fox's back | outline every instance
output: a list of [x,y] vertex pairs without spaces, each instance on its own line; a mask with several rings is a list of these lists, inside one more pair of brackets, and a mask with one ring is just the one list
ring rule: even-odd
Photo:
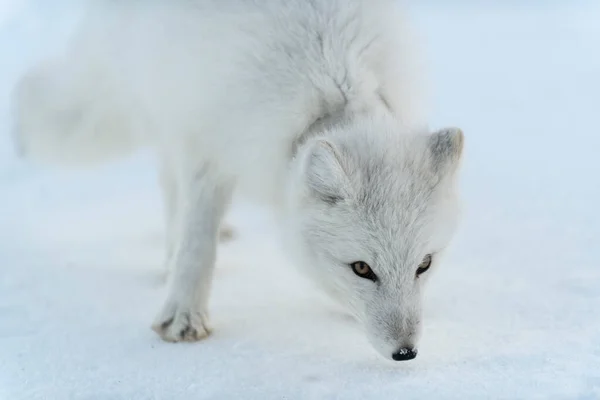
[[402,103],[397,85],[407,92],[411,89],[398,84],[404,72],[399,61],[404,55],[398,47],[403,38],[398,36],[395,4],[390,0],[156,0],[151,2],[135,0],[128,3],[108,1],[91,13],[77,39],[72,64],[87,69],[100,69],[116,89],[136,107],[131,111],[145,121],[141,125],[148,127],[147,139],[166,145],[196,146],[198,157],[210,159],[226,174],[238,177],[252,187],[259,187],[258,182],[273,181],[273,173],[284,170],[294,141],[321,117],[343,111],[368,109],[382,103],[400,113],[406,113],[410,101]]

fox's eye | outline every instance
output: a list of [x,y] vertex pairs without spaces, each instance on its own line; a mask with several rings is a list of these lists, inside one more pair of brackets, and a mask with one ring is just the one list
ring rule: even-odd
[[362,261],[358,261],[351,264],[352,269],[354,273],[358,276],[362,278],[369,279],[375,282],[377,279],[377,277],[372,270],[368,264]]
[[416,272],[416,276],[418,277],[425,272],[430,268],[432,262],[432,258],[431,254],[427,254],[424,258],[420,264]]

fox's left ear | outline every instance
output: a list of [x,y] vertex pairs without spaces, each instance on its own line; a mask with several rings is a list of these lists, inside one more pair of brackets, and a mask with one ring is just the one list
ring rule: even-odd
[[464,143],[464,133],[458,128],[446,128],[435,132],[429,136],[427,145],[430,155],[431,165],[435,174],[442,176],[454,173],[459,166],[463,151]]
[[308,149],[305,170],[306,184],[313,194],[328,204],[332,205],[349,197],[351,192],[349,179],[341,163],[342,155],[333,143],[327,140],[319,139],[307,145]]

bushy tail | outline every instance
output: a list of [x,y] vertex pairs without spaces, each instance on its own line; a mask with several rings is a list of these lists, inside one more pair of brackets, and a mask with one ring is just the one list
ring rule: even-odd
[[140,143],[136,136],[136,128],[131,107],[127,103],[126,96],[120,96],[120,91],[115,81],[111,81],[105,70],[93,71],[89,69],[76,69],[65,62],[48,61],[39,64],[25,74],[18,83],[13,93],[14,140],[20,155],[28,159],[45,163],[69,165],[73,166],[95,164],[119,157],[124,157],[137,148]]

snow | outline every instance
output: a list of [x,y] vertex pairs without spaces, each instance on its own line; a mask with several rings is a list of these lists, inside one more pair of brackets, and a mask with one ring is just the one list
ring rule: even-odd
[[211,308],[215,333],[206,341],[193,344],[170,344],[161,342],[148,327],[166,292],[160,281],[163,245],[162,210],[151,157],[145,154],[90,170],[70,171],[23,162],[14,155],[9,136],[8,93],[19,72],[30,62],[61,45],[78,10],[72,3],[8,2],[0,8],[0,326],[0,399],[336,399],[454,399],[477,398],[514,399],[600,399],[600,212],[598,109],[600,102],[600,7],[590,2],[446,2],[430,0],[411,7],[418,28],[423,32],[435,93],[432,126],[459,125],[467,138],[462,180],[465,217],[445,263],[431,279],[426,298],[423,340],[416,360],[398,363],[381,359],[369,345],[356,324],[341,313],[299,276],[279,248],[271,217],[257,206],[238,201],[230,219],[238,229],[238,238],[221,246]]

